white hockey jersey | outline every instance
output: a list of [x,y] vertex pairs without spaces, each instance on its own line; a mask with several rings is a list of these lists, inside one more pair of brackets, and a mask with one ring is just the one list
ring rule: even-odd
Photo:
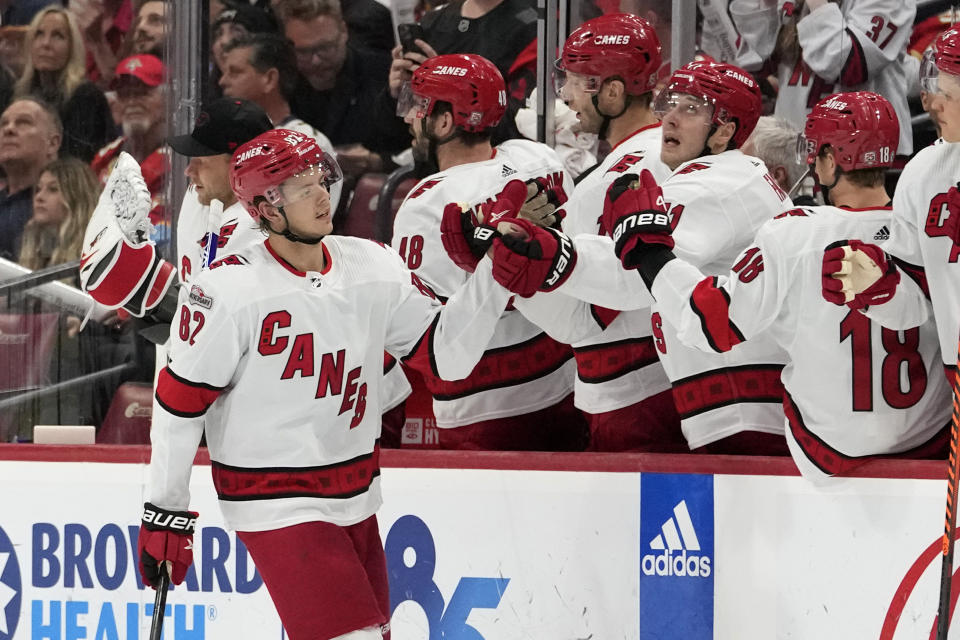
[[[774,115],[785,119],[803,131],[806,115],[816,103],[833,93],[864,90],[873,91],[888,99],[896,112],[900,123],[898,154],[909,156],[913,150],[911,117],[906,96],[907,81],[903,62],[916,11],[916,0],[844,0],[839,5],[831,2],[803,15],[797,23],[797,32],[802,54],[795,63],[780,62],[777,73],[779,89]],[[779,0],[779,6],[783,8],[786,0]],[[768,34],[775,39],[776,29]]]
[[[220,258],[263,243],[266,236],[240,202],[235,202],[224,209],[218,220],[213,220],[211,207],[199,203],[194,187],[190,186],[185,193],[177,221],[176,241],[177,245],[178,271],[181,283],[189,283],[193,277]],[[393,367],[385,372],[386,383],[382,387],[382,406],[384,411],[390,410],[405,400],[412,391],[409,382],[399,367]],[[339,195],[339,183],[333,186]],[[335,210],[331,192],[331,210]]]
[[700,45],[702,50],[716,61],[729,63],[751,72],[759,71],[774,50],[779,19],[776,5],[766,0],[698,0],[697,4],[703,19]]
[[187,283],[217,259],[262,243],[266,237],[242,204],[236,202],[225,208],[217,220],[213,220],[210,206],[200,204],[195,188],[191,185],[185,192],[177,220],[176,232],[178,271],[181,283]]
[[[894,296],[884,304],[871,306],[865,313],[889,328],[911,328],[925,322],[932,308],[938,332],[942,357],[945,365],[954,367],[960,321],[960,247],[951,240],[951,229],[960,223],[960,212],[949,212],[946,193],[960,180],[960,143],[943,142],[921,150],[904,168],[894,198],[894,209],[887,242],[875,242],[897,259],[903,275]],[[929,300],[922,290],[928,286]]]
[[839,239],[856,238],[868,243],[888,234],[892,210],[848,210],[825,206],[792,210],[763,225],[752,245],[740,254],[727,275],[707,277],[689,263],[673,259],[659,273],[651,289],[662,315],[677,329],[677,337],[686,344],[711,353],[759,335],[772,337],[790,356],[782,374],[788,443],[798,467],[805,475],[814,477],[843,473],[858,465],[861,457],[910,451],[938,437],[950,418],[949,389],[941,367],[934,322],[900,332],[880,326],[857,311],[826,302],[821,295],[821,270],[824,247]]
[[[669,389],[670,385],[657,356],[651,333],[649,308],[620,313],[594,307],[591,316],[597,325],[586,329],[592,333],[603,331],[594,337],[572,341],[577,370],[574,391],[575,406],[588,413],[597,414],[627,407]],[[659,182],[663,182],[672,172],[660,159],[661,127],[658,123],[638,130],[617,144],[600,164],[576,186],[564,208],[563,230],[570,236],[582,234],[606,234],[607,230],[601,229],[600,221],[608,188],[613,181],[626,173],[638,173],[644,169],[650,170]],[[528,299],[518,299],[514,304],[528,318],[557,340],[564,341],[576,333],[568,313],[556,305],[563,299],[556,295],[538,295]]]
[[[452,384],[429,376],[423,377],[434,398],[433,406],[438,428],[450,428],[488,420],[531,413],[555,404],[572,392],[575,366],[569,346],[558,343],[516,310],[507,310],[501,319],[487,352],[467,379]],[[571,193],[572,183],[555,152],[545,145],[525,140],[512,140],[499,145],[490,160],[459,165],[437,173],[421,181],[408,193],[395,218],[392,244],[406,261],[407,266],[442,300],[448,297],[467,280],[468,275],[450,259],[442,245],[440,227],[444,207],[451,202],[467,203],[474,207],[496,196],[510,180],[541,177]]]
[[[770,339],[759,338],[725,354],[707,354],[681,343],[671,322],[662,316],[637,272],[622,270],[609,237],[581,235],[574,238],[579,258],[570,278],[557,290],[571,297],[612,309],[640,309],[653,304],[651,321],[654,343],[672,387],[685,438],[692,449],[744,430],[783,434],[781,370],[786,360],[785,353]],[[793,207],[791,201],[769,175],[762,161],[733,150],[683,163],[661,186],[674,229],[675,254],[712,276],[726,273],[740,251],[752,241],[759,227],[774,216]]]
[[[472,279],[443,306],[421,293],[393,249],[359,238],[329,237],[322,244],[328,264],[323,272],[298,272],[276,255],[267,242],[221,260],[181,290],[180,309],[172,335],[171,360],[158,382],[153,418],[150,501],[167,509],[185,509],[189,503],[189,474],[196,449],[205,427],[215,485],[226,523],[239,530],[267,530],[317,520],[348,526],[373,514],[380,502],[377,436],[380,430],[379,386],[382,378],[384,350],[438,376],[456,379],[467,375],[480,357],[510,296],[489,277]],[[477,268],[488,277],[492,263],[486,258]]]

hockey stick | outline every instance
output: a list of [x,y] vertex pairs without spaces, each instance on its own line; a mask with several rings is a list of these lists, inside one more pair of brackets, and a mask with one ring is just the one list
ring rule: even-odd
[[960,344],[958,344],[958,367],[954,373],[953,388],[953,400],[948,473],[948,490],[945,514],[945,526],[942,545],[942,563],[936,640],[947,640],[951,614],[951,585],[953,570],[954,545],[957,515],[958,488],[960,488],[960,455],[958,455],[958,439],[960,439]]
[[150,633],[149,640],[160,640],[162,636],[162,630],[164,618],[164,613],[167,593],[169,586],[169,578],[165,562],[161,562],[159,566],[160,576],[159,583],[157,587]]

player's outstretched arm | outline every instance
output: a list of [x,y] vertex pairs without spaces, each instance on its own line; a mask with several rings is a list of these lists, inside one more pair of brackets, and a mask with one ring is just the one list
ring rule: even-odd
[[121,152],[102,192],[85,232],[80,267],[81,288],[101,304],[110,309],[123,307],[136,316],[141,317],[160,303],[176,276],[176,269],[159,256],[153,243],[148,240],[150,225],[148,216],[151,206],[150,194],[136,161],[127,152]]
[[883,326],[892,329],[909,329],[923,324],[930,317],[929,301],[920,287],[910,278],[901,278],[900,271],[894,262],[880,247],[855,240],[834,242],[825,249],[822,270],[822,295],[828,301],[837,305],[844,305],[860,311]]
[[489,258],[482,258],[475,271],[442,305],[432,294],[403,264],[397,255],[397,265],[403,276],[393,304],[386,339],[386,348],[389,353],[402,360],[404,364],[445,380],[459,380],[468,376],[481,358],[510,299],[510,293],[494,281],[490,273],[492,266]]

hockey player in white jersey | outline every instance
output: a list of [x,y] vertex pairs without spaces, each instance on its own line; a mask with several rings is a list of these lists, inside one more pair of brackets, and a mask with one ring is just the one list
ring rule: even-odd
[[[916,0],[813,0],[799,1],[779,0],[781,31],[769,28],[766,16],[761,11],[745,22],[759,21],[762,28],[756,33],[766,33],[770,41],[780,36],[774,57],[779,61],[777,75],[779,87],[775,115],[784,118],[799,128],[803,126],[806,113],[825,96],[841,91],[870,90],[888,98],[897,113],[900,129],[899,153],[908,157],[913,151],[910,110],[907,103],[904,59],[916,12]],[[770,44],[758,44],[756,48],[767,50]]]
[[677,336],[684,343],[710,353],[726,352],[761,334],[772,337],[790,356],[782,373],[787,440],[798,467],[808,477],[847,473],[873,456],[925,457],[946,454],[949,390],[942,372],[934,322],[900,332],[882,327],[851,308],[834,306],[821,299],[821,270],[824,247],[844,237],[867,241],[887,235],[892,213],[884,182],[885,168],[892,164],[900,132],[895,112],[886,99],[869,91],[832,95],[813,108],[798,147],[821,181],[832,185],[828,193],[832,206],[798,208],[780,215],[762,226],[751,246],[741,253],[727,275],[709,276],[673,254],[660,189],[648,173],[617,199],[633,199],[635,210],[620,217],[621,243],[634,243],[633,257],[661,312],[678,329]]
[[[529,295],[539,290],[566,294],[556,305],[565,306],[571,334],[583,339],[597,335],[589,310],[567,304],[572,299],[613,309],[632,310],[653,307],[651,322],[655,346],[671,384],[684,435],[691,449],[719,453],[786,454],[779,374],[785,360],[783,352],[770,340],[758,340],[731,353],[708,355],[681,343],[670,321],[662,317],[632,263],[622,270],[611,238],[582,234],[570,239],[517,221],[531,238],[524,242],[511,235],[494,240],[494,278],[518,294]],[[661,158],[674,172],[663,184],[664,197],[674,230],[678,255],[711,274],[725,273],[762,224],[792,206],[789,198],[773,181],[762,162],[738,151],[759,118],[761,96],[755,81],[742,70],[724,63],[693,62],[675,72],[655,102],[655,110],[663,117]],[[612,230],[617,198],[602,207],[608,230]]]
[[[214,483],[225,520],[244,541],[273,599],[289,637],[298,640],[378,640],[390,614],[386,568],[375,515],[381,501],[379,481],[379,395],[384,349],[412,366],[452,380],[467,375],[479,359],[511,295],[489,278],[470,279],[443,304],[422,294],[400,257],[389,247],[359,238],[329,236],[332,226],[327,183],[340,177],[337,165],[309,136],[283,129],[267,132],[236,150],[230,176],[237,197],[269,236],[264,243],[221,258],[181,289],[179,314],[174,322],[170,363],[160,374],[154,408],[149,492],[139,539],[140,568],[146,582],[156,585],[161,564],[172,563],[171,582],[180,583],[192,560],[191,537],[197,514],[188,511],[190,469],[202,434],[206,432]],[[480,272],[491,270],[489,258],[477,265]]]
[[[661,181],[672,172],[660,159],[661,125],[652,109],[653,91],[662,62],[660,41],[650,23],[629,13],[600,16],[584,23],[567,38],[555,69],[560,97],[575,112],[584,132],[598,134],[613,147],[605,159],[577,184],[563,208],[562,229],[568,235],[608,233],[600,227],[600,214],[609,184],[625,172],[648,168]],[[571,341],[577,365],[574,393],[575,406],[585,413],[590,429],[590,451],[681,451],[686,448],[680,430],[669,382],[658,359],[651,332],[649,309],[621,312],[595,307],[590,310],[602,334],[577,342],[568,333],[568,319],[550,303],[561,294],[515,300],[515,305],[526,317],[559,341]]]
[[895,194],[888,240],[831,248],[824,256],[824,297],[833,302],[857,307],[869,317],[892,329],[910,329],[926,322],[932,309],[939,336],[941,353],[946,368],[954,370],[960,320],[960,191],[960,62],[960,27],[954,26],[940,34],[921,64],[921,86],[931,97],[930,109],[936,112],[943,140],[920,151],[904,168]]
[[[492,62],[474,54],[450,54],[428,59],[414,73],[397,104],[414,134],[413,150],[420,160],[436,163],[440,171],[421,180],[408,194],[396,215],[392,243],[415,275],[441,300],[446,299],[465,282],[477,259],[469,253],[462,268],[447,256],[441,236],[442,223],[460,224],[459,206],[455,218],[443,218],[450,203],[464,203],[469,210],[489,209],[491,201],[513,211],[530,195],[531,204],[549,196],[562,203],[573,186],[555,152],[545,145],[525,140],[510,140],[495,148],[490,145],[490,132],[505,113],[506,99],[504,80]],[[516,310],[508,310],[501,319],[489,350],[470,376],[453,384],[429,375],[424,379],[432,397],[441,448],[522,449],[579,449],[585,447],[586,427],[570,398],[575,368],[570,347],[555,341]],[[545,216],[555,208],[543,202]]]

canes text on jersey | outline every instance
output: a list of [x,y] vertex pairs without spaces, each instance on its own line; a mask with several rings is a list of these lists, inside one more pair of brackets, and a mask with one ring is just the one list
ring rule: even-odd
[[[280,379],[287,380],[297,375],[301,377],[313,377],[316,373],[313,333],[297,334],[291,341],[289,336],[277,334],[279,329],[290,327],[292,318],[289,312],[282,310],[268,313],[262,321],[257,351],[263,356],[280,355],[287,352],[287,361]],[[350,425],[351,429],[359,425],[363,418],[366,404],[367,384],[361,381],[362,367],[357,366],[345,374],[346,349],[319,355],[320,364],[315,399],[343,395],[338,416],[352,409],[354,413]]]

